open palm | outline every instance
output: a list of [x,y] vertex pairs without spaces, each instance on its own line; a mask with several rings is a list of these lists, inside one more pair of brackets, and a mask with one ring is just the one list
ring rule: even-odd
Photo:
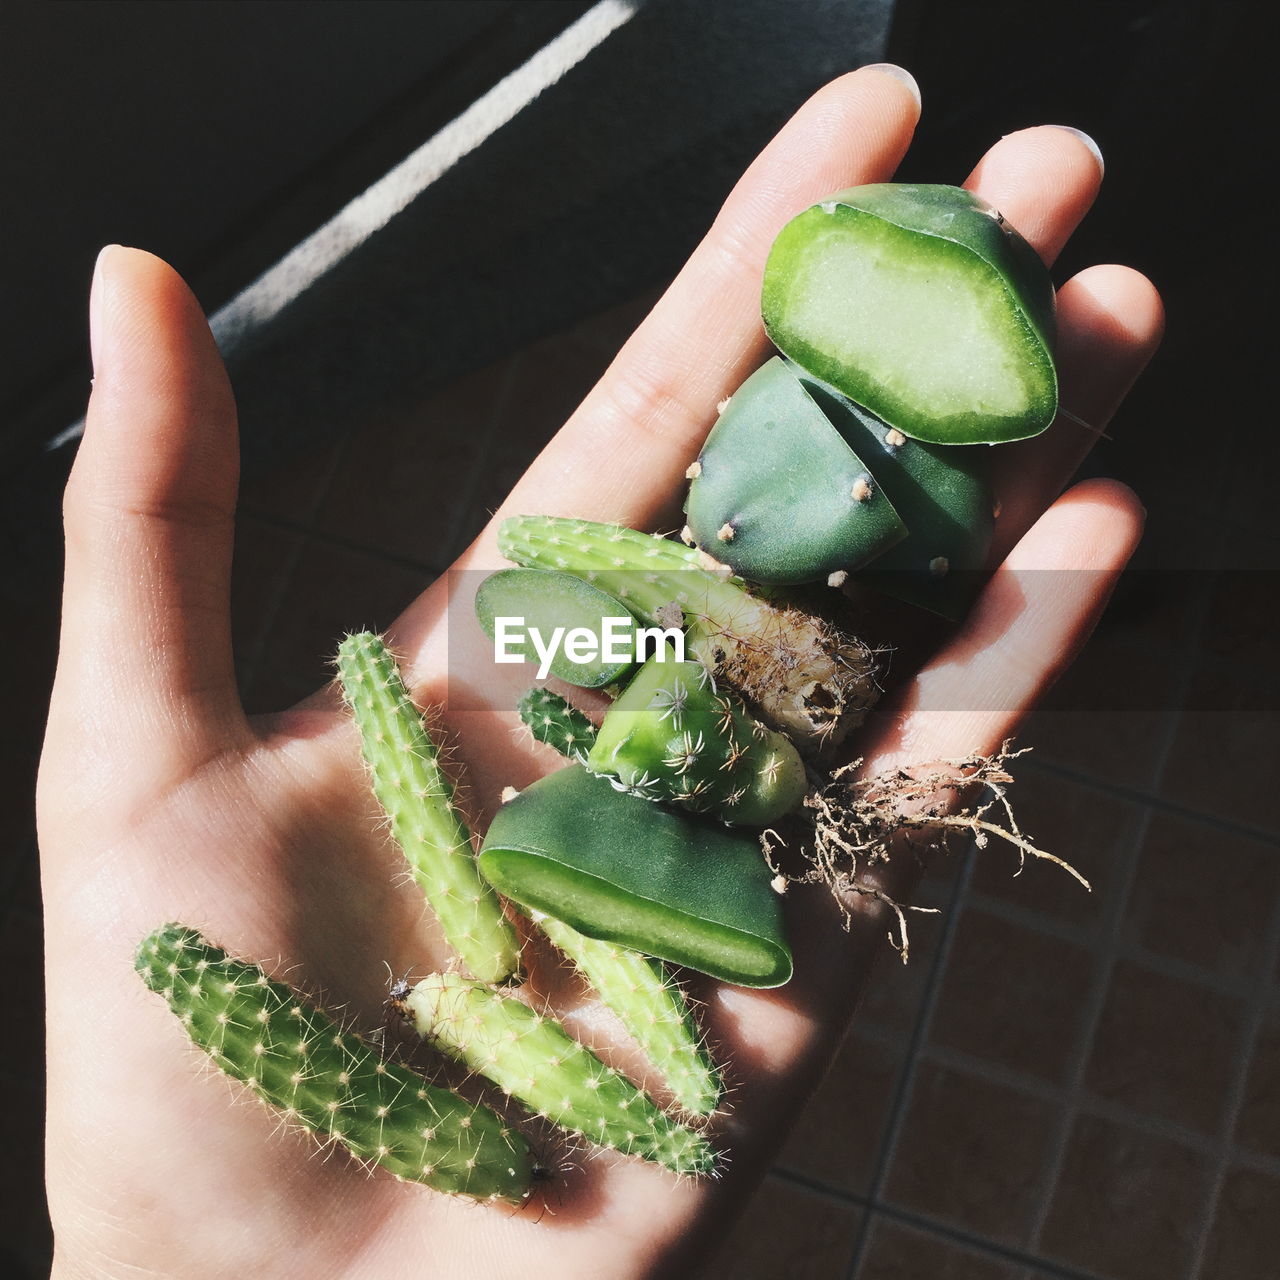
[[[123,1275],[134,1269],[180,1276],[629,1276],[669,1270],[707,1245],[746,1192],[834,1049],[886,928],[870,909],[843,935],[821,893],[797,894],[796,975],[781,991],[755,992],[706,984],[707,1024],[737,1087],[720,1139],[734,1154],[724,1179],[695,1185],[638,1161],[600,1155],[567,1174],[547,1216],[467,1204],[319,1151],[210,1071],[197,1072],[180,1027],[132,971],[136,942],[162,920],[183,919],[373,1028],[381,1021],[387,970],[425,972],[448,964],[447,950],[378,824],[353,733],[330,690],[283,714],[249,722],[237,701],[229,634],[228,592],[237,470],[234,401],[197,303],[169,267],[140,251],[114,248],[101,258],[91,303],[96,383],[66,502],[67,571],[61,654],[42,767],[39,797],[48,961],[49,1189],[58,1275]],[[688,265],[575,415],[544,451],[498,514],[545,513],[672,528],[683,474],[723,400],[764,356],[757,290],[769,242],[788,217],[836,189],[889,178],[910,140],[919,106],[903,78],[871,67],[830,84],[805,106],[749,170]],[[1093,437],[1066,417],[1040,439],[1000,450],[998,543],[1007,557],[965,625],[893,697],[856,744],[875,766],[995,749],[1086,637],[1140,534],[1141,507],[1123,486],[1093,481],[1054,500]],[[1059,291],[1062,400],[1075,419],[1102,427],[1159,340],[1160,302],[1145,279],[1121,267],[1091,267]],[[968,181],[1051,261],[1096,195],[1102,167],[1073,133],[1046,126],[1011,135],[990,150]],[[511,714],[445,709],[480,823],[506,784],[524,785],[555,762],[511,733]],[[390,632],[422,704],[444,701],[446,581],[413,602]],[[535,976],[583,1036],[605,1043],[613,1031],[574,984],[538,965]],[[460,561],[461,568],[498,567],[491,525]]]

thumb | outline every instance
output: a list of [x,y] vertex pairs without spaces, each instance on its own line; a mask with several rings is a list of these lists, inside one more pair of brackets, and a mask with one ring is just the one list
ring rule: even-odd
[[227,375],[199,305],[181,278],[160,259],[136,249],[109,246],[99,255],[89,305],[95,381],[85,431],[64,497],[66,556],[61,646],[50,721],[50,742],[62,731],[117,747],[162,751],[174,765],[188,764],[248,733],[236,692],[230,635],[229,588],[238,459],[235,407]]

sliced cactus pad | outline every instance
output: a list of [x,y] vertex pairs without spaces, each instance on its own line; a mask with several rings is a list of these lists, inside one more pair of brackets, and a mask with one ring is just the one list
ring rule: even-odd
[[610,782],[574,765],[541,779],[502,807],[494,818],[480,856],[481,871],[498,890],[527,909],[545,912],[589,937],[608,941],[748,987],[774,987],[789,980],[792,964],[783,926],[781,904],[755,838],[616,790]]
[[880,184],[849,189],[800,213],[777,236],[766,265],[762,302],[765,326],[780,351],[909,437],[948,444],[994,443],[1034,436],[1047,427],[1057,411],[1057,381],[1052,354],[1054,294],[1048,272],[1032,248],[995,210],[959,187]]

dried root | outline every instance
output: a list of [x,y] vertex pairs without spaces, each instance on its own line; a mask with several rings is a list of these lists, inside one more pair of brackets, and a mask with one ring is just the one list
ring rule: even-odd
[[895,769],[869,778],[858,777],[859,759],[835,770],[806,796],[804,803],[809,831],[800,849],[807,868],[799,875],[783,876],[776,860],[786,843],[773,831],[762,833],[762,851],[776,877],[775,888],[790,882],[826,884],[841,907],[846,930],[852,918],[852,897],[870,898],[885,904],[896,916],[900,938],[889,937],[905,963],[910,952],[905,912],[933,910],[900,904],[867,878],[868,871],[910,851],[918,858],[947,847],[950,837],[968,834],[980,850],[994,837],[1013,847],[1018,853],[1018,875],[1030,857],[1057,864],[1089,890],[1089,882],[1068,862],[1035,846],[1019,827],[1006,791],[1013,779],[1006,765],[1028,749],[1015,751],[1007,740],[995,754],[944,760],[926,770]]

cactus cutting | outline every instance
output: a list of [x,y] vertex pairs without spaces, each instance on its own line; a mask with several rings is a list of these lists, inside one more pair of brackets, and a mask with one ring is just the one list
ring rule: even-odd
[[[743,380],[688,463],[684,529],[677,536],[563,515],[519,514],[496,524],[496,547],[513,566],[487,574],[464,613],[499,663],[532,660],[538,677],[576,686],[575,702],[538,683],[514,709],[529,735],[564,758],[555,769],[523,739],[529,772],[511,779],[480,769],[481,806],[501,798],[476,851],[427,719],[383,637],[362,631],[342,640],[336,661],[353,762],[356,742],[385,824],[453,953],[422,980],[396,982],[389,1002],[432,1050],[494,1085],[502,1113],[523,1109],[592,1145],[691,1179],[714,1174],[725,1157],[721,1082],[734,1063],[715,1060],[678,969],[749,990],[781,988],[794,974],[785,897],[791,885],[821,884],[837,898],[847,928],[857,900],[873,898],[896,919],[898,951],[908,956],[907,910],[881,889],[872,869],[954,834],[1005,840],[1019,856],[1058,863],[1019,830],[1005,795],[1012,749],[863,777],[857,736],[882,693],[882,656],[857,633],[877,590],[953,620],[965,616],[986,571],[995,517],[986,446],[1039,433],[1057,410],[1052,287],[1018,235],[983,203],[953,188],[879,186],[846,190],[791,219],[776,239],[763,278],[762,316],[778,352]],[[413,1183],[474,1199],[525,1202],[535,1174],[527,1143],[510,1120],[421,1079],[251,965],[231,959],[183,926],[165,926],[142,943],[136,967],[214,1061],[288,1119]],[[653,1069],[629,1079],[569,1033],[522,965],[521,938],[536,929],[572,963]]]
[[684,620],[691,648],[713,675],[741,693],[770,726],[786,733],[803,753],[831,748],[861,722],[878,697],[875,657],[866,645],[820,617],[752,592],[706,552],[624,527],[563,518],[520,516],[506,519],[497,531],[500,551],[523,566],[559,569],[580,576],[609,592],[649,622],[664,626]]
[[908,437],[943,444],[995,443],[1031,437],[1047,428],[1057,410],[1057,381],[1053,356],[1054,294],[1048,271],[1036,253],[997,211],[964,189],[941,185],[873,184],[836,193],[793,218],[776,238],[765,269],[762,307],[766,329],[779,350]]
[[468,830],[457,811],[452,786],[442,770],[437,749],[409,695],[393,657],[380,637],[365,632],[346,637],[339,650],[338,664],[343,696],[360,730],[363,754],[371,773],[374,790],[413,875],[438,917],[450,942],[474,976],[493,982],[507,981],[519,968],[518,940],[496,897],[478,873]]
[[706,1116],[714,1112],[722,1093],[719,1073],[703,1045],[695,1016],[680,985],[663,964],[628,948],[590,938],[542,912],[534,912],[532,917],[555,947],[571,960],[603,1002],[616,1013],[625,1028],[655,1066],[677,1105],[691,1115]]
[[756,835],[638,797],[574,764],[540,779],[503,805],[490,825],[480,855],[480,869],[497,890],[527,910],[540,911],[565,922],[588,937],[616,944],[744,986],[776,987],[790,979],[793,962],[778,899]]
[[536,1012],[517,998],[451,974],[436,974],[417,984],[405,999],[416,1029],[426,1040],[490,1080],[539,1115],[600,1146],[659,1163],[677,1174],[704,1175],[715,1170],[717,1155],[704,1136],[667,1116],[639,1089],[571,1037],[554,1018]]
[[596,738],[597,729],[587,716],[575,708],[563,697],[546,688],[535,686],[526,692],[517,705],[517,711],[523,723],[534,739],[552,747],[564,756],[584,764]]
[[777,821],[799,804],[806,787],[805,768],[795,748],[785,736],[755,721],[732,694],[717,692],[712,674],[699,662],[678,662],[667,654],[667,660],[651,659],[607,711],[585,763],[591,771],[615,779],[627,790],[646,799],[666,801],[696,813],[710,813],[728,823],[762,826]]
[[136,968],[149,988],[162,995],[191,1038],[228,1075],[245,1084],[283,1119],[308,1131],[321,1142],[339,1144],[359,1160],[382,1166],[400,1178],[473,1199],[523,1202],[532,1187],[532,1162],[526,1141],[494,1113],[432,1084],[399,1064],[385,1060],[369,1044],[253,965],[232,959],[192,929],[174,923],[155,930],[137,949]]

